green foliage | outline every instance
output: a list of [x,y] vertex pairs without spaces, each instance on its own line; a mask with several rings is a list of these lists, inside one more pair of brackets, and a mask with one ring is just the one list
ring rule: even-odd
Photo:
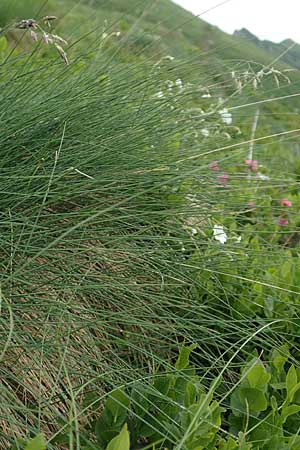
[[106,449],[107,450],[130,450],[130,440],[129,433],[127,429],[127,425],[125,424],[118,435],[110,441]]
[[40,434],[30,440],[26,445],[24,449],[25,450],[46,450],[46,443],[43,434]]
[[181,370],[186,369],[189,365],[189,359],[191,352],[197,348],[197,344],[193,344],[188,347],[184,346],[183,346],[180,351],[179,357],[175,365],[175,367],[177,370]]
[[251,361],[245,368],[241,383],[235,390],[231,397],[231,403],[232,413],[229,419],[231,426],[231,431],[235,433],[246,426],[248,439],[254,443],[252,448],[257,448],[267,450],[270,448],[288,448],[289,443],[298,440],[297,435],[297,430],[300,424],[299,413],[300,409],[300,405],[294,397],[296,392],[300,390],[300,385],[295,367],[292,364],[286,372],[282,364],[278,370],[278,359],[277,350],[271,355],[270,365],[266,366],[259,360],[255,359]]
[[3,37],[0,37],[0,54],[4,53],[6,51],[7,47],[7,40],[5,36],[1,36]]
[[[218,397],[217,391],[208,393],[195,372],[194,367],[189,364],[189,356],[185,361],[184,367],[175,371],[168,370],[165,374],[157,374],[154,378],[152,385],[139,384],[127,391],[126,406],[128,410],[126,416],[120,415],[118,425],[111,415],[111,422],[107,419],[109,410],[116,397],[115,390],[108,398],[104,412],[96,424],[96,432],[100,446],[105,446],[112,437],[105,432],[115,426],[114,433],[116,437],[126,422],[131,432],[131,449],[135,449],[139,442],[145,441],[144,447],[177,449],[180,442],[188,450],[208,449],[223,450],[237,449],[266,450],[273,448],[288,448],[291,442],[298,442],[297,431],[299,424],[300,398],[294,399],[295,394],[300,392],[299,375],[292,364],[286,372],[283,367],[279,374],[274,365],[274,351],[269,364],[264,363],[258,358],[251,359],[242,369],[240,378],[237,382],[230,397],[230,407],[226,402],[223,406],[213,397]],[[179,366],[183,354],[190,354],[191,347],[181,347],[180,355],[175,366]],[[224,434],[225,423],[229,420],[231,436]],[[285,380],[280,387],[279,380]],[[105,426],[102,417],[106,417]],[[125,404],[121,399],[120,404]]]
[[[104,448],[112,438],[113,434],[117,435],[127,421],[131,437],[131,448],[136,448],[139,442],[145,441],[145,448],[151,444],[155,449],[164,446],[168,448],[173,448],[188,431],[185,445],[188,450],[193,450],[197,448],[204,448],[215,441],[217,432],[221,424],[221,414],[223,410],[211,396],[205,393],[205,389],[200,382],[200,378],[196,375],[195,370],[189,363],[189,355],[196,346],[192,345],[188,347],[183,346],[175,366],[175,370],[168,370],[165,374],[159,373],[155,376],[152,384],[136,383],[128,390],[126,399],[123,390],[113,392],[108,397],[104,411],[96,423],[95,430],[99,444]],[[120,412],[120,404],[124,407],[126,402],[127,414]],[[118,406],[114,405],[118,397]]]
[[104,448],[113,439],[120,430],[120,429],[126,421],[127,417],[128,409],[130,406],[130,399],[126,393],[125,395],[124,389],[117,389],[111,393],[107,400],[105,409],[100,419],[96,423],[95,431],[100,445]]

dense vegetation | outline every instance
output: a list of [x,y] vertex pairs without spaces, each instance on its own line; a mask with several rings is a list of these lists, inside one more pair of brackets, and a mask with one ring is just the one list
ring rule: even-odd
[[116,450],[296,450],[300,448],[299,262],[299,143],[298,70],[260,46],[226,34],[190,14],[168,0],[152,1],[93,0],[7,1],[0,3],[1,163],[1,338],[0,448],[35,450],[53,449]]

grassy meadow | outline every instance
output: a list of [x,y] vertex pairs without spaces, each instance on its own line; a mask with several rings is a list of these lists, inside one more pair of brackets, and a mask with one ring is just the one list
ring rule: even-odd
[[0,450],[300,450],[300,384],[299,233],[300,219],[299,72],[294,66],[241,38],[228,35],[177,6],[169,0],[49,0],[2,0],[0,7],[1,192],[0,243],[1,254],[0,351]]

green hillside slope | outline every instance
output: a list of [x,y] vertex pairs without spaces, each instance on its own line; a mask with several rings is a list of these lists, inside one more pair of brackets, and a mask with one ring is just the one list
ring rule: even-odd
[[[59,6],[65,10],[65,17],[61,25],[62,29],[68,29],[72,38],[79,38],[88,26],[90,30],[104,28],[121,33],[115,44],[117,51],[113,53],[113,41],[108,42],[104,48],[115,56],[127,60],[130,56],[155,62],[168,55],[176,58],[176,73],[187,81],[194,81],[203,84],[218,86],[220,97],[227,93],[226,86],[231,72],[235,71],[237,78],[241,78],[246,74],[254,75],[264,68],[265,72],[274,67],[288,77],[290,85],[285,77],[275,75],[272,83],[265,82],[263,93],[250,93],[252,102],[285,96],[290,96],[287,100],[275,103],[269,103],[261,110],[268,115],[268,123],[272,122],[270,114],[278,115],[281,111],[282,127],[288,118],[293,126],[296,118],[290,114],[297,113],[299,102],[298,97],[294,98],[293,95],[298,93],[300,81],[300,73],[295,68],[298,64],[288,65],[294,62],[298,46],[287,52],[285,46],[263,46],[239,36],[231,36],[185,10],[170,0],[130,0],[126,1],[112,0],[85,0],[79,4],[73,0],[68,0],[68,9],[65,1]],[[234,106],[241,103],[241,96],[237,101],[234,95],[229,106]],[[92,42],[96,35],[91,33],[82,44]],[[246,104],[249,92],[245,89],[243,100]],[[78,26],[78,20],[82,16],[82,27]]]

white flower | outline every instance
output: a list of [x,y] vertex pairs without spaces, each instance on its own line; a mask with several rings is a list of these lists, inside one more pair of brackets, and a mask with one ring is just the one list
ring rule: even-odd
[[259,180],[266,181],[270,180],[270,177],[259,172],[257,173],[257,177]]
[[203,93],[202,98],[211,98],[211,94],[207,93],[208,94],[204,94]]
[[242,237],[240,236],[236,236],[236,242],[239,243],[241,242]]
[[49,34],[44,32],[43,34],[43,38],[46,44],[48,45],[49,43],[52,44],[53,42],[52,36],[51,38]]
[[166,83],[166,84],[168,91],[169,91],[171,92],[173,88],[174,84],[174,82],[170,80],[169,79]]
[[180,88],[181,90],[183,87],[183,83],[181,79],[177,79],[175,82],[176,86]]
[[185,248],[182,241],[179,241],[179,243],[181,247],[181,251],[184,252],[187,250]]
[[191,230],[191,234],[194,236],[195,234],[196,236],[198,232],[196,228],[192,228]]
[[163,91],[160,91],[156,94],[154,95],[158,98],[164,98],[164,94]]
[[224,230],[223,226],[218,225],[214,225],[213,231],[214,237],[216,240],[223,244],[226,243],[227,239],[227,235]]
[[202,130],[201,128],[201,132],[204,137],[209,137],[210,133],[208,129],[207,128],[203,128]]
[[232,114],[227,110],[229,109],[225,108],[221,110],[220,109],[219,113],[221,116],[223,123],[225,123],[227,125],[231,125],[232,123]]

